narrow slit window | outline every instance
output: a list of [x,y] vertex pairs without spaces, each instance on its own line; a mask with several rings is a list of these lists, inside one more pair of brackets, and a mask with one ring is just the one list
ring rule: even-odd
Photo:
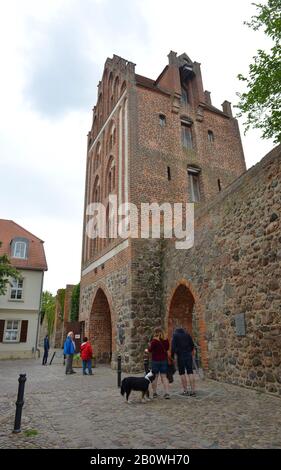
[[165,115],[161,114],[159,114],[159,123],[161,127],[165,127],[166,125],[166,119]]
[[184,107],[187,106],[187,105],[189,101],[188,97],[188,93],[186,89],[182,87],[181,92],[181,102]]
[[217,181],[218,182],[218,186],[219,192],[220,192],[222,188],[221,187],[221,182],[219,178]]
[[208,141],[210,142],[214,142],[214,135],[213,131],[209,130],[208,131]]
[[171,178],[171,170],[169,166],[167,168],[167,173],[168,179],[170,182]]

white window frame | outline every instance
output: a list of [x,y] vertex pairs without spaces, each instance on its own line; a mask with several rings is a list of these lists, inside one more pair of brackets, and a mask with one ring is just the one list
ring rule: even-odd
[[[27,246],[26,242],[22,241],[15,241],[14,245],[13,256],[15,258],[22,259],[26,259]],[[19,245],[20,247],[19,252],[21,253],[17,254],[17,249]],[[23,249],[23,254],[22,252]]]
[[[201,198],[200,187],[200,179],[199,181],[200,170],[195,168],[189,168],[187,169],[188,175],[190,188],[191,202],[200,202]],[[195,190],[195,180],[196,182],[197,190]],[[197,196],[198,193],[198,198]]]
[[[13,319],[8,319],[10,320],[5,320],[5,325],[4,329],[3,342],[8,343],[18,343],[20,342],[21,324],[21,320]],[[6,337],[6,333],[9,332],[15,332],[16,330],[16,338],[14,339],[7,339]],[[14,328],[14,322],[17,322],[18,327],[16,328]],[[8,328],[9,322],[12,322],[12,327],[10,328]]]
[[[24,279],[22,278],[18,279],[12,279],[13,286],[11,283],[10,292],[10,296],[9,300],[12,301],[23,301],[24,297],[23,295],[24,289]],[[15,291],[15,297],[12,297],[12,291]],[[19,297],[18,298],[18,293],[21,293],[21,296]],[[19,283],[21,283],[21,286],[19,286]]]

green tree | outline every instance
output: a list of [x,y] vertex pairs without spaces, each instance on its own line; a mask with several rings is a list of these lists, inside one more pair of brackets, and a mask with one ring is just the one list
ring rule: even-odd
[[54,330],[55,314],[56,298],[49,291],[45,291],[42,293],[41,310],[41,322],[43,322],[43,320],[46,316],[47,322],[47,326],[48,334],[50,337]]
[[71,302],[71,307],[70,320],[73,321],[77,321],[79,316],[79,310],[80,290],[80,283],[76,285],[75,285],[72,291]]
[[57,291],[57,298],[59,306],[59,316],[62,321],[64,317],[64,313],[65,295],[65,289],[62,288]]
[[281,142],[281,56],[280,49],[281,27],[281,0],[269,0],[264,5],[254,3],[258,10],[256,15],[252,17],[250,22],[245,22],[252,30],[257,30],[261,28],[265,28],[265,34],[271,38],[272,44],[269,53],[259,49],[256,56],[253,57],[254,62],[249,65],[249,76],[245,77],[241,74],[238,75],[239,80],[246,82],[247,87],[247,91],[238,95],[240,100],[237,106],[240,110],[238,117],[246,114],[245,133],[252,127],[262,130],[262,138],[273,138],[275,143]]
[[[0,295],[4,295],[5,294],[7,290],[7,286],[9,282],[10,278],[20,279],[21,275],[19,271],[11,265],[9,258],[7,254],[4,254],[0,256]],[[0,240],[0,248],[2,244]]]

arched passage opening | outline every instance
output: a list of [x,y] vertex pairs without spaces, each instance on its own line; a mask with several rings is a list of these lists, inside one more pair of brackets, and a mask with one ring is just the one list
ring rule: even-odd
[[90,323],[90,339],[93,343],[94,355],[98,363],[110,363],[112,355],[112,328],[111,313],[109,303],[107,298],[103,290],[99,288],[96,294],[93,304],[91,312]]
[[190,282],[184,279],[176,285],[171,294],[168,304],[167,327],[169,340],[171,340],[173,332],[176,327],[182,327],[187,329],[199,347],[199,353],[202,364],[204,368],[208,368],[206,333],[206,326],[198,296],[194,291]]
[[168,335],[171,339],[174,329],[177,327],[181,327],[186,328],[192,336],[192,316],[194,305],[194,299],[192,294],[186,285],[180,284],[176,289],[171,300],[170,305],[168,320]]

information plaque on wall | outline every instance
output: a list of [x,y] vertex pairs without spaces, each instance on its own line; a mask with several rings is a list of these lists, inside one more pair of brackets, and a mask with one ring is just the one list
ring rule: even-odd
[[236,314],[235,317],[236,335],[239,336],[244,336],[246,335],[245,320],[245,314],[243,313],[239,313],[241,314]]

